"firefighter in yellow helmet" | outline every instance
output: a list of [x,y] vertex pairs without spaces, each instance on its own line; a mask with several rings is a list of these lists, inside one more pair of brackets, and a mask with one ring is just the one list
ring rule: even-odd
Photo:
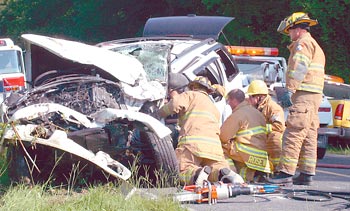
[[179,163],[180,175],[180,184],[185,185],[193,184],[202,185],[203,178],[213,182],[220,180],[225,182],[240,183],[244,182],[242,178],[237,174],[230,170],[228,163],[224,156],[219,137],[220,128],[219,127],[220,113],[208,95],[213,91],[210,81],[206,77],[200,76],[188,84],[188,90],[180,94],[175,95],[167,104],[160,108],[159,114],[163,118],[176,113],[179,113],[179,124],[180,128],[178,144],[176,150],[176,155]]
[[266,149],[267,145],[267,135],[268,131],[266,127],[266,123],[265,118],[262,113],[252,106],[249,103],[245,98],[245,95],[243,91],[239,89],[232,89],[227,95],[227,102],[232,109],[232,114],[225,120],[220,129],[220,138],[225,156],[229,158],[234,163],[230,164],[235,166],[240,174],[246,182],[254,182],[254,176],[261,174],[271,173],[271,168]]
[[[286,130],[283,139],[283,146],[281,158],[278,168],[279,173],[268,180],[272,183],[293,183],[297,185],[310,185],[315,172],[317,157],[317,130],[319,126],[318,110],[322,100],[324,82],[325,64],[325,56],[323,51],[319,45],[310,33],[310,27],[318,24],[317,20],[310,19],[306,13],[300,12],[296,12],[283,20],[278,27],[277,31],[290,36],[292,42],[288,47],[290,51],[286,76],[286,91],[281,98],[281,104],[285,107],[289,107],[289,112],[286,123]],[[298,177],[293,178],[297,168],[300,173]]]
[[262,112],[265,117],[266,122],[268,126],[271,126],[271,131],[268,135],[267,142],[267,151],[269,155],[269,159],[273,165],[273,169],[275,169],[279,162],[282,149],[282,137],[285,129],[285,125],[284,112],[282,107],[273,100],[269,94],[268,88],[265,82],[261,80],[255,80],[250,83],[247,92],[249,96],[249,100],[251,104],[255,107],[261,112]]

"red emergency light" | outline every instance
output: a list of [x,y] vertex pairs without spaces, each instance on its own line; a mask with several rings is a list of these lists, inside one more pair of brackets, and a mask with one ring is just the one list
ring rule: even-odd
[[6,46],[6,44],[7,44],[5,40],[0,39],[0,46]]
[[24,88],[24,84],[25,84],[24,80],[24,76],[20,76],[16,77],[13,77],[3,78],[3,83],[4,91],[8,92],[11,91],[17,91],[23,88]]
[[259,56],[278,56],[278,48],[259,47],[243,46],[226,46],[226,47],[231,54],[234,55],[242,55]]

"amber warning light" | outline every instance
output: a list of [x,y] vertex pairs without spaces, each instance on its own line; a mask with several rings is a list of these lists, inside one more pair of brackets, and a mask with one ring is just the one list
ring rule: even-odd
[[242,55],[259,56],[278,56],[278,48],[259,47],[241,46],[226,46],[226,47],[231,54],[234,55]]

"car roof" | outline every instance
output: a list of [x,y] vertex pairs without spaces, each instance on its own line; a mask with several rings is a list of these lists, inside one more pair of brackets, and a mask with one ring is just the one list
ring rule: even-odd
[[143,35],[145,37],[166,36],[179,37],[179,36],[190,37],[197,39],[202,39],[213,38],[217,41],[224,27],[234,19],[234,17],[216,16],[203,16],[189,15],[187,16],[176,16],[162,17],[152,18],[148,19],[146,23],[144,28]]

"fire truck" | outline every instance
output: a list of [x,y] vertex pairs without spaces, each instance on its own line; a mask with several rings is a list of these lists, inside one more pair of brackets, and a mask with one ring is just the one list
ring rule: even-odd
[[26,85],[25,82],[26,81],[25,76],[25,71],[23,55],[23,51],[19,46],[15,45],[13,41],[9,38],[0,38],[0,102],[1,104],[8,95],[12,92],[17,91],[24,89]]
[[[243,73],[243,82],[244,89],[247,89],[250,82],[256,79],[265,81],[271,92],[270,94],[275,101],[279,101],[280,94],[283,93],[285,85],[285,73],[287,69],[287,63],[284,57],[279,57],[278,48],[242,46],[226,46],[228,50],[233,56],[238,66],[239,71]],[[322,159],[324,157],[328,143],[328,138],[331,136],[338,136],[339,131],[329,127],[333,126],[332,107],[326,96],[323,96],[323,99],[318,114],[320,121],[320,127],[318,131],[318,142],[317,155],[318,159]],[[287,120],[288,109],[285,109],[285,117]]]

